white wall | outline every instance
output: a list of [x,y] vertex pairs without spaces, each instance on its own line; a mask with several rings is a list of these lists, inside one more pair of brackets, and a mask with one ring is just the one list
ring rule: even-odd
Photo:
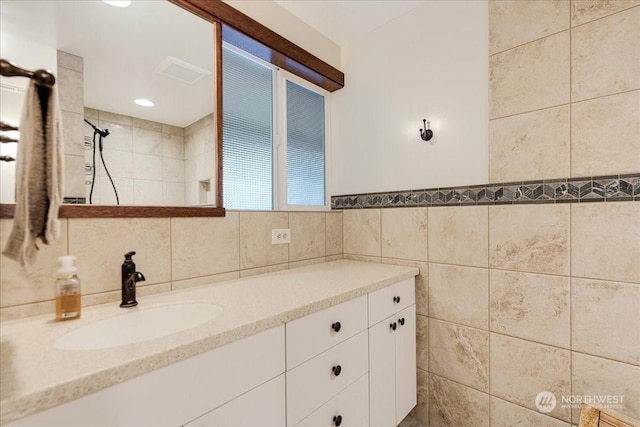
[[[470,1],[429,1],[342,49],[342,70],[345,74],[345,88],[332,94],[332,191],[334,195],[486,183],[488,175],[488,2],[474,0]],[[418,131],[424,118],[429,119],[435,135],[431,142],[422,142]]]
[[339,46],[308,25],[284,8],[272,1],[258,0],[223,0],[229,5],[255,20],[336,68],[340,69],[341,52]]

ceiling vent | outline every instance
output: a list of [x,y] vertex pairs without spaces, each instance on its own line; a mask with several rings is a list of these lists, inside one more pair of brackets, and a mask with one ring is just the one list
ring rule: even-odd
[[192,85],[205,76],[213,74],[209,71],[170,56],[167,56],[155,69],[156,72],[160,74]]

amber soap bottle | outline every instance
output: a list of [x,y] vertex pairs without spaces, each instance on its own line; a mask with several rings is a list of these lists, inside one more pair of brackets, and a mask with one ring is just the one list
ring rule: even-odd
[[58,260],[61,264],[57,272],[57,277],[55,285],[56,289],[56,320],[70,320],[80,318],[81,312],[81,291],[80,280],[77,275],[77,269],[74,264],[75,256],[66,255],[58,258]]

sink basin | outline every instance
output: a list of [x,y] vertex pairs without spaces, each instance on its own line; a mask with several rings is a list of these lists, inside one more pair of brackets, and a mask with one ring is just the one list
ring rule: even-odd
[[151,340],[186,330],[195,327],[211,320],[218,316],[222,310],[220,306],[209,303],[183,303],[177,304],[153,307],[149,308],[123,309],[123,313],[117,316],[92,323],[68,333],[58,339],[54,344],[55,348],[67,350],[87,350],[108,348]]

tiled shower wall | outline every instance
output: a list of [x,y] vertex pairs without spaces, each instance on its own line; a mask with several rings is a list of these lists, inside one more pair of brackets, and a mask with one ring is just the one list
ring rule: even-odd
[[[145,275],[146,281],[138,284],[141,304],[145,295],[173,290],[342,258],[342,212],[247,212],[228,211],[225,218],[63,219],[61,238],[51,246],[42,245],[34,270],[28,277],[17,263],[5,257],[0,258],[0,319],[5,320],[46,313],[54,314],[54,284],[58,257],[67,254],[76,255],[82,286],[83,306],[120,301],[120,268],[124,253],[132,250],[138,252],[134,258],[138,269]],[[271,232],[272,228],[291,228],[292,244],[271,245]],[[12,225],[12,220],[0,220],[0,246],[4,247]]]
[[[104,146],[103,156],[109,172],[117,189],[120,205],[185,205],[185,189],[184,132],[182,128],[129,116],[84,107],[84,116],[95,125],[103,129],[108,129],[111,133],[103,140]],[[94,185],[92,201],[97,204],[116,204],[115,194],[97,150],[96,155],[96,181]],[[83,123],[83,133],[85,142],[84,159],[88,165],[92,166],[92,143],[93,131],[89,125]],[[86,199],[88,204],[92,174],[88,168],[85,173],[87,183],[86,190]]]

